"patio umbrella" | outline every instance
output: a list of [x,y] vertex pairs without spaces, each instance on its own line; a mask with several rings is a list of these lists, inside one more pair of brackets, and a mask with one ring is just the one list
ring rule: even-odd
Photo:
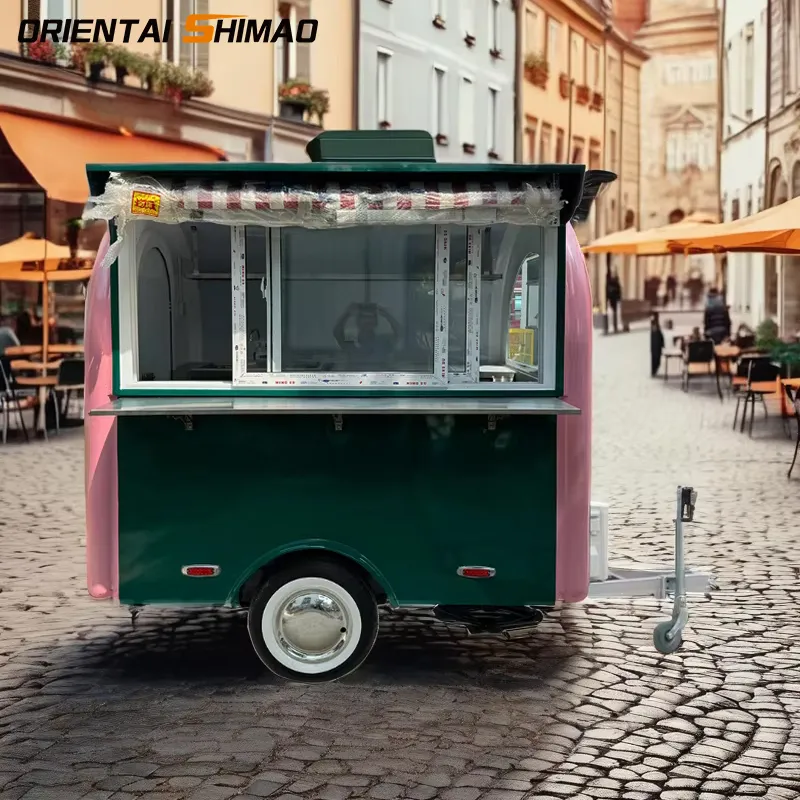
[[698,227],[713,224],[713,219],[710,215],[700,214],[693,214],[679,222],[643,231],[638,231],[632,228],[606,235],[582,249],[586,253],[613,253],[626,255],[653,256],[670,255],[676,251],[670,246],[673,240],[677,239],[685,231],[691,231]]
[[[0,246],[0,281],[36,282],[42,284],[42,303],[44,320],[42,325],[43,341],[43,361],[47,363],[47,354],[49,335],[49,283],[54,282],[87,280],[92,274],[91,268],[58,268],[62,263],[71,258],[70,248],[56,244],[47,240],[25,236]],[[78,253],[78,258],[91,258],[93,254],[84,251]]]
[[800,196],[782,204],[738,220],[679,232],[669,243],[674,250],[697,252],[749,251],[776,254],[800,255]]

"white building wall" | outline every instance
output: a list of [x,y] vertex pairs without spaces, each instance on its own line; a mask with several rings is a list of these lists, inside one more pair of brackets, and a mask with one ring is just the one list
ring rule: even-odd
[[[725,0],[723,8],[725,37],[723,72],[723,140],[720,187],[725,221],[755,213],[763,208],[764,200],[767,139],[766,134],[767,89],[767,0]],[[765,318],[764,255],[756,253],[729,253],[728,257],[728,300],[733,310],[745,317],[753,327]]]
[[[392,129],[418,129],[445,136],[436,147],[437,161],[484,163],[495,157],[504,162],[514,162],[516,43],[516,18],[512,0],[359,0],[360,6],[359,129],[376,129],[380,123],[390,123]],[[464,151],[464,143],[475,146],[473,154]],[[441,19],[440,27],[433,23],[437,14]],[[474,38],[469,45],[466,40],[467,33]],[[499,51],[494,57],[491,49]]]

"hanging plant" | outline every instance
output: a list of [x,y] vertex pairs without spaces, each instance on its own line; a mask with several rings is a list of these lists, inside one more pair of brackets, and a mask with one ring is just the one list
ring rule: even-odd
[[83,76],[86,74],[87,60],[87,51],[88,45],[83,43],[76,43],[72,45],[70,52],[70,57],[69,68]]
[[330,101],[329,94],[327,90],[316,89],[312,91],[311,100],[309,107],[309,111],[316,116],[319,126],[323,128],[324,117],[328,112],[330,108]]

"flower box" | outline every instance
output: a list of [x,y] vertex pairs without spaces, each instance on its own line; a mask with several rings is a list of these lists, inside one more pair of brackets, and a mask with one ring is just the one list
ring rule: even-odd
[[476,36],[467,33],[464,38],[466,45],[471,48],[476,44]]
[[488,158],[493,160],[497,160],[501,157],[500,156],[497,152],[493,150],[489,150],[487,154]]
[[546,68],[538,67],[529,67],[525,66],[525,76],[528,81],[539,88],[546,88],[547,82],[550,74]]
[[462,143],[462,149],[464,153],[469,154],[473,154],[476,152],[476,148],[474,144],[470,143]]
[[446,25],[444,18],[441,15],[437,14],[432,21],[433,26],[439,29],[445,29]]
[[604,99],[602,94],[598,92],[593,92],[592,96],[591,105],[591,109],[598,111],[602,110],[603,106]]
[[444,134],[437,134],[435,138],[436,144],[442,146],[446,146],[448,143],[448,137]]
[[391,128],[391,123],[388,121],[384,120],[379,123],[379,128],[383,130],[386,130]]
[[588,105],[590,98],[590,88],[586,85],[578,85],[576,88],[576,103],[580,105]]
[[489,52],[490,56],[494,59],[500,59],[502,56],[502,52],[501,50],[496,48],[492,48]]

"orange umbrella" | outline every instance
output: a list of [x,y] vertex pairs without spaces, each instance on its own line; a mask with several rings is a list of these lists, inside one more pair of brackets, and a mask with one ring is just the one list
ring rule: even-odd
[[[91,268],[59,268],[59,266],[72,256],[69,247],[58,245],[47,240],[24,236],[0,247],[0,281],[11,281],[34,282],[42,284],[42,296],[43,316],[48,320],[50,305],[48,283],[53,282],[87,280],[92,274]],[[42,327],[43,337],[43,360],[46,364],[49,333],[49,325],[45,323]],[[85,252],[78,252],[78,256],[91,258],[92,254]]]
[[610,234],[600,238],[583,249],[585,253],[610,253],[645,256],[652,256],[669,255],[675,251],[669,246],[682,232],[696,229],[712,223],[712,218],[708,215],[697,214],[691,215],[680,222],[644,231],[638,231],[631,229]]
[[680,232],[669,243],[673,250],[687,250],[695,252],[750,251],[778,254],[800,254],[800,196],[782,204],[738,220]]

